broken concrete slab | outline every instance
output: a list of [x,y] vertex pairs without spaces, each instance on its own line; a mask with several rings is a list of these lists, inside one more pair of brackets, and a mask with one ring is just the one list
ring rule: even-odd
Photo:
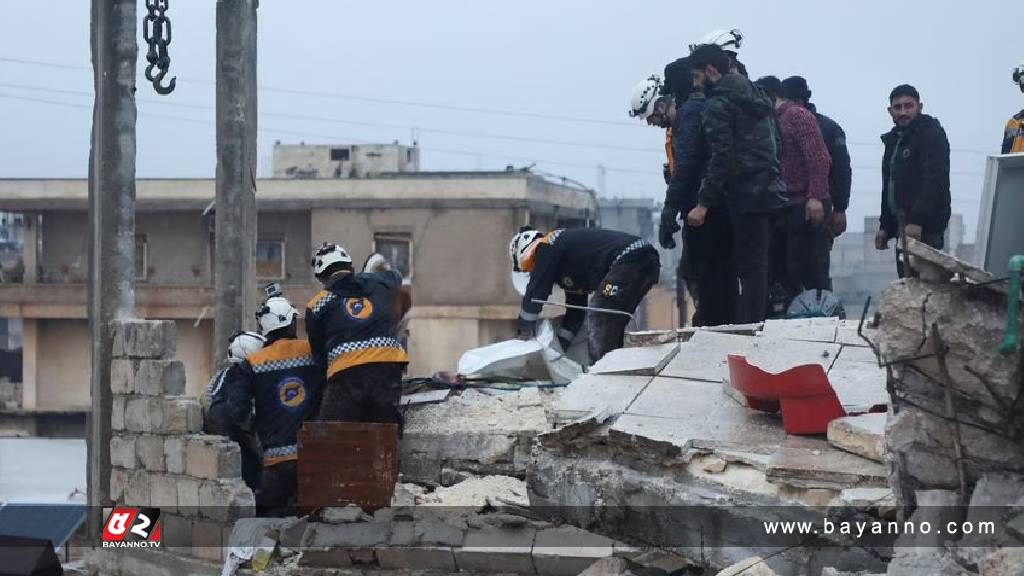
[[442,390],[433,390],[406,395],[401,396],[400,403],[401,406],[407,406],[420,404],[441,402],[447,399],[452,390],[443,388]]
[[471,530],[467,533],[462,547],[454,549],[456,564],[459,571],[495,573],[536,574],[532,557],[532,550],[536,532],[534,528],[514,529],[492,529]]
[[420,500],[421,505],[429,505],[451,507],[461,507],[482,508],[488,505],[499,507],[505,505],[529,506],[525,481],[513,477],[503,476],[487,476],[479,478],[470,478],[452,486],[438,488],[433,492],[424,495]]
[[885,508],[896,506],[897,502],[892,490],[886,487],[884,488],[848,488],[841,490],[840,494],[833,500],[830,506],[860,508]]
[[768,338],[835,343],[840,319],[832,317],[823,318],[781,319],[769,319],[765,321],[761,336]]
[[716,576],[777,576],[775,572],[769,567],[761,557],[752,557],[737,563],[718,572]]
[[848,413],[866,412],[874,407],[889,405],[889,397],[886,387],[886,370],[875,364],[839,359],[828,371],[828,379],[841,404]]
[[877,331],[873,325],[867,320],[861,329],[864,339],[858,332],[860,322],[859,318],[856,320],[841,320],[837,331],[836,342],[845,346],[869,347],[868,343],[864,338],[874,342],[877,335]]
[[878,367],[878,358],[870,347],[844,345],[836,362],[848,362],[848,361],[869,363]]
[[786,446],[779,449],[772,457],[765,475],[770,482],[808,489],[821,488],[839,490],[852,487],[888,487],[888,467],[873,461],[834,448],[825,441],[806,438],[794,439]]
[[827,437],[830,444],[839,449],[879,462],[887,462],[887,455],[885,444],[885,432],[887,413],[870,413],[857,416],[850,416],[837,419],[828,424]]
[[554,403],[552,409],[556,421],[560,422],[578,419],[594,412],[606,412],[611,415],[623,413],[650,381],[650,376],[617,376],[586,374],[570,383]]
[[682,450],[696,448],[709,449],[737,447],[750,451],[770,453],[784,442],[786,436],[776,416],[745,409],[726,397],[719,386],[706,382],[663,378],[654,379],[635,400],[626,413],[611,426],[609,434],[627,442],[648,441],[671,444]]
[[389,570],[428,570],[451,574],[457,571],[453,549],[449,547],[436,547],[432,546],[416,547],[402,547],[390,546],[376,549],[376,556],[381,569]]
[[589,370],[588,374],[598,374],[632,376],[653,376],[659,373],[678,352],[680,347],[678,343],[672,343],[635,348],[623,348],[611,351],[594,364]]
[[660,373],[661,376],[715,382],[720,382],[728,379],[727,355],[732,354],[747,355],[754,345],[756,338],[751,336],[743,336],[702,330],[695,333],[691,339],[681,345],[677,354]]
[[767,338],[756,338],[751,349],[746,356],[749,363],[767,372],[778,373],[800,365],[818,364],[828,373],[839,354],[841,346],[833,343],[790,340],[779,340]]
[[608,557],[596,561],[579,574],[579,576],[626,576],[632,574],[625,559],[620,557]]
[[354,504],[350,504],[343,507],[327,507],[322,510],[320,516],[323,522],[329,524],[340,524],[358,522],[370,519],[360,507]]
[[532,553],[534,566],[538,574],[544,576],[576,576],[592,565],[596,560],[612,556],[612,540],[608,538],[582,530],[572,526],[561,526],[561,527],[539,530],[536,535]]

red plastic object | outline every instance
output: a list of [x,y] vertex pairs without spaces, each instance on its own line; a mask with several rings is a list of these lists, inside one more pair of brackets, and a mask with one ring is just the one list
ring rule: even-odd
[[786,433],[802,435],[825,434],[829,422],[847,415],[828,380],[823,368],[816,364],[798,366],[777,374],[768,373],[748,363],[744,356],[728,355],[731,386],[744,395],[750,408],[767,412],[781,411]]

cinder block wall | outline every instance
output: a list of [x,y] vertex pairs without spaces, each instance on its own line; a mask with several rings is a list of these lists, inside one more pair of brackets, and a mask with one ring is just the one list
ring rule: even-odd
[[240,452],[236,443],[224,437],[202,434],[202,413],[198,397],[185,396],[185,369],[181,360],[175,360],[175,325],[173,321],[126,320],[115,323],[111,383],[113,394],[110,491],[112,500],[119,505],[158,507],[160,511],[162,546],[189,550],[194,557],[221,561],[235,519],[253,516],[255,511],[254,495],[241,478]]

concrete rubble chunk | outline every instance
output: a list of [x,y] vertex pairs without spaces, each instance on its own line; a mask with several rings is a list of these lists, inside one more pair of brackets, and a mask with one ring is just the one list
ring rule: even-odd
[[583,571],[579,573],[579,576],[625,576],[633,574],[628,568],[628,563],[624,558],[614,557],[600,558]]
[[972,576],[972,573],[961,567],[950,553],[940,547],[898,547],[893,549],[893,557],[886,572],[887,576]]
[[896,506],[897,502],[891,488],[848,488],[841,490],[840,494],[832,501],[831,506],[862,508],[885,508]]
[[[963,508],[959,506],[960,500],[956,492],[949,490],[933,490],[915,490],[915,498],[917,507],[908,520],[921,527],[926,521],[930,526],[945,526],[950,522],[963,522]],[[947,540],[955,539],[934,529],[931,533],[918,532],[913,534],[907,533],[901,534],[894,544],[894,548],[942,548]]]
[[324,523],[331,524],[337,524],[358,522],[370,519],[358,505],[351,504],[344,507],[330,507],[324,508],[321,512],[321,518]]
[[718,572],[716,576],[776,576],[776,574],[765,562],[761,557],[752,557],[737,563]]
[[553,412],[558,420],[565,421],[578,419],[594,412],[605,411],[612,415],[622,414],[650,381],[651,377],[641,376],[621,376],[599,375],[589,373],[576,379],[567,386],[553,405]]
[[195,435],[187,437],[186,456],[186,471],[189,476],[210,479],[239,477],[241,472],[240,451],[237,443],[230,441],[226,437],[209,435]]
[[371,523],[322,524],[324,523],[312,524],[313,532],[309,545],[313,548],[370,548],[388,543],[391,531],[391,525],[387,523]]
[[161,359],[170,359],[174,357],[175,353],[176,327],[174,321],[156,320],[127,319],[114,321],[113,326],[113,349],[112,354],[114,358]]
[[142,468],[156,472],[162,472],[165,470],[164,449],[164,438],[160,436],[148,435],[137,435],[135,444],[137,459]]
[[609,352],[592,366],[588,373],[597,375],[602,374],[611,375],[654,376],[660,372],[678,352],[680,348],[678,343],[673,342],[665,344],[636,348],[623,348]]
[[766,476],[769,481],[778,484],[784,484],[807,489],[822,488],[839,490],[852,487],[884,487],[888,485],[888,467],[873,461],[831,447],[827,442],[809,439],[801,439],[798,446],[789,445],[778,450],[773,456],[768,466]]
[[467,533],[462,547],[455,549],[456,564],[460,571],[496,573],[536,574],[532,557],[532,551],[536,530],[531,528],[517,529],[491,529],[471,530]]
[[537,531],[533,548],[533,561],[537,574],[544,576],[574,576],[584,571],[599,559],[613,556],[612,540],[608,538],[571,526],[564,526]]
[[667,550],[655,549],[650,550],[646,550],[632,558],[631,561],[636,564],[645,568],[655,570],[667,574],[674,574],[692,566],[692,562],[682,555]]
[[599,410],[588,414],[583,417],[567,423],[550,432],[539,434],[537,438],[541,444],[548,446],[557,446],[566,444],[585,437],[598,429],[613,417],[608,410]]
[[835,343],[839,322],[839,318],[823,318],[783,319],[769,319],[765,321],[761,336],[768,338]]
[[463,507],[482,508],[488,505],[498,507],[506,505],[529,506],[526,482],[513,477],[503,476],[486,476],[478,478],[470,478],[449,487],[439,487],[431,493],[424,495],[421,500],[422,505],[430,505],[450,507]]
[[388,570],[400,570],[407,569],[437,571],[443,573],[455,573],[457,569],[453,549],[449,547],[434,546],[404,547],[388,546],[376,550],[376,556],[381,569]]
[[980,562],[978,566],[980,576],[1020,576],[1024,575],[1024,548],[1015,547],[1013,548],[1001,548],[984,557]]
[[716,474],[721,473],[725,471],[728,465],[727,461],[721,458],[713,457],[703,463],[702,467],[705,472]]
[[852,360],[848,360],[841,357],[827,371],[827,377],[840,403],[848,413],[857,413],[866,412],[876,407],[888,405],[890,401],[886,386],[886,370],[876,364]]
[[839,449],[879,462],[886,462],[885,431],[887,415],[883,413],[870,413],[857,416],[850,416],[837,419],[829,423],[827,431],[827,437],[830,444]]

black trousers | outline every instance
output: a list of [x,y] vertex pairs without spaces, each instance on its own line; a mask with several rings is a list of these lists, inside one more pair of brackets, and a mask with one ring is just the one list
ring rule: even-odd
[[402,377],[405,367],[405,363],[387,362],[380,362],[355,366],[337,373],[327,382],[324,392],[319,415],[319,420],[354,422],[383,423],[397,423],[401,431],[403,417],[399,409],[402,386]]
[[754,323],[763,321],[766,315],[768,288],[769,249],[775,217],[774,212],[759,212],[755,213],[732,213],[732,225],[735,260],[735,273],[739,283],[739,291],[735,319],[735,323]]
[[255,492],[257,516],[266,517],[280,517],[294,514],[297,502],[297,462],[293,460],[267,466],[263,471],[260,489]]
[[204,425],[204,431],[210,434],[226,435],[232,440],[238,443],[241,456],[241,471],[243,480],[249,488],[255,491],[260,487],[262,467],[258,441],[255,433],[243,431],[230,420],[226,401],[215,401],[209,408]]
[[831,201],[823,201],[825,215],[821,224],[815,225],[806,219],[806,199],[792,201],[778,213],[771,243],[771,272],[772,280],[781,284],[785,290],[787,306],[790,301],[804,291],[818,289],[830,290],[831,286],[829,275],[830,259],[832,240],[827,224],[831,216]]
[[[660,263],[657,251],[652,247],[644,247],[628,255],[612,265],[590,300],[590,306],[633,313],[650,289],[658,282],[660,274]],[[627,315],[587,311],[588,335],[588,352],[592,362],[596,362],[608,352],[622,347],[625,332],[630,320]]]
[[695,310],[692,321],[694,326],[713,326],[733,323],[736,312],[738,285],[735,271],[732,224],[728,213],[723,210],[711,210],[701,227],[686,226],[684,230],[683,273],[695,303]]

